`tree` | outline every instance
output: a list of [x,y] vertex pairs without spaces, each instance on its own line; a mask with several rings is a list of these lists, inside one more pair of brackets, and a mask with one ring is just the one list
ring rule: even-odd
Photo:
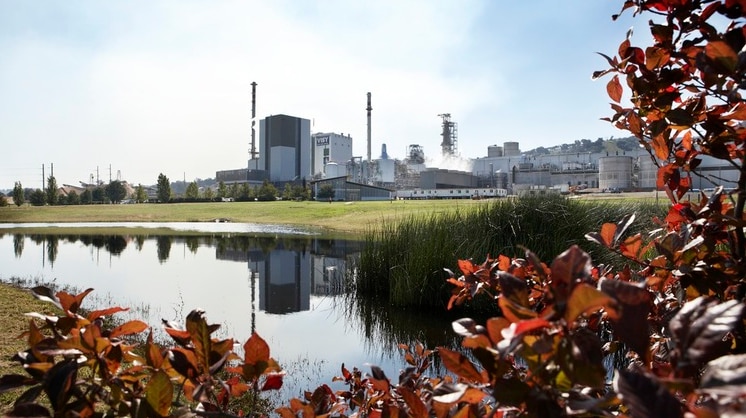
[[8,200],[5,194],[1,193],[0,194],[0,207],[6,207],[9,205]]
[[43,191],[40,189],[36,189],[30,194],[29,198],[29,202],[34,206],[44,206],[47,200],[47,194]]
[[100,203],[104,203],[105,202],[107,198],[106,193],[106,188],[102,186],[96,186],[92,191],[92,202]]
[[226,187],[225,183],[221,180],[218,185],[217,193],[217,197],[220,199],[227,197],[228,197],[227,193],[228,193],[227,187]]
[[24,204],[25,200],[25,196],[23,187],[22,186],[21,182],[15,182],[14,188],[12,194],[15,205],[20,207],[20,206]]
[[117,180],[114,180],[109,183],[106,188],[105,193],[107,198],[113,203],[119,203],[125,198],[127,193],[123,183]]
[[238,194],[236,200],[243,201],[248,201],[253,200],[252,191],[251,186],[247,183],[241,183]]
[[134,198],[137,203],[141,203],[145,202],[148,198],[145,189],[142,184],[138,184],[138,185],[135,189],[135,194]]
[[293,196],[293,191],[292,187],[290,183],[285,183],[285,185],[282,194],[282,198],[285,200],[292,200]]
[[257,200],[262,201],[273,201],[277,199],[278,192],[274,185],[265,179],[262,185],[257,192]]
[[161,172],[158,177],[157,184],[157,195],[159,202],[164,203],[168,203],[171,198],[171,188],[169,178],[163,174]]
[[65,204],[70,205],[79,205],[80,203],[80,196],[73,190],[68,194],[65,200]]
[[213,187],[205,187],[203,193],[203,198],[209,200],[213,200],[213,199],[215,196],[215,194],[212,188]]
[[46,195],[46,202],[50,205],[56,205],[59,200],[59,195],[58,188],[55,177],[50,175],[47,180]]
[[93,194],[91,190],[87,188],[81,193],[80,198],[80,203],[83,204],[91,204],[93,201]]
[[[646,47],[632,46],[632,31],[620,45],[616,56],[603,55],[610,67],[593,73],[595,79],[612,73],[606,89],[611,100],[612,116],[605,119],[618,128],[632,133],[658,166],[657,187],[670,189],[673,202],[681,199],[692,185],[692,176],[701,176],[718,185],[723,181],[714,174],[698,171],[702,155],[718,158],[739,170],[732,219],[743,219],[746,202],[746,170],[743,163],[746,152],[746,103],[741,93],[746,79],[745,25],[746,7],[739,1],[660,0],[654,1],[624,1],[622,12],[633,8],[633,16],[648,14],[656,18],[649,23],[653,44]],[[733,236],[732,256],[734,260],[746,260],[746,236],[742,227],[733,227],[727,232]],[[625,107],[621,104],[626,85],[631,104]],[[739,262],[740,270],[746,272],[744,262]]]
[[335,196],[335,189],[331,184],[325,183],[320,186],[317,195],[317,200],[333,200]]
[[228,195],[226,196],[230,197],[237,200],[240,195],[239,185],[236,183],[232,183],[228,188]]
[[199,188],[196,181],[191,181],[193,182],[189,183],[186,189],[185,194],[185,198],[188,200],[194,201],[198,199],[199,197]]

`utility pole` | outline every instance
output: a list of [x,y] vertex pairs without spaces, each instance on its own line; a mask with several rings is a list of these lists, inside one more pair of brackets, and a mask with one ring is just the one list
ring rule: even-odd
[[42,166],[42,190],[44,190],[46,189],[45,182],[45,167],[43,163]]

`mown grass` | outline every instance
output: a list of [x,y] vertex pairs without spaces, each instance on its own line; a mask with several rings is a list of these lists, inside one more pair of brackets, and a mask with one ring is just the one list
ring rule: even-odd
[[216,219],[226,219],[232,222],[288,225],[330,231],[360,233],[385,221],[390,223],[415,214],[435,214],[484,205],[486,201],[458,200],[425,200],[415,201],[337,202],[330,203],[310,201],[244,202],[154,204],[57,206],[34,207],[30,206],[17,207],[13,206],[0,208],[0,223],[115,222],[210,222]]
[[447,275],[443,268],[450,268],[458,277],[457,260],[472,259],[480,264],[488,256],[496,257],[500,254],[512,257],[524,257],[526,247],[547,264],[573,244],[577,244],[590,253],[596,263],[617,263],[621,261],[608,251],[586,240],[584,236],[587,232],[598,231],[604,222],[616,222],[629,213],[637,213],[637,220],[630,232],[649,230],[653,216],[663,216],[665,207],[652,203],[629,200],[612,202],[597,200],[575,200],[558,196],[497,200],[470,210],[457,210],[436,215],[413,214],[399,220],[396,224],[385,222],[378,228],[367,231],[358,269],[357,288],[359,295],[384,300],[398,306],[444,308],[451,288],[445,281]]

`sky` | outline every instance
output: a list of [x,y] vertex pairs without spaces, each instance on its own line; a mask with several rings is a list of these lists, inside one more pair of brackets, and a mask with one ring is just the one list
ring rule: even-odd
[[485,157],[489,146],[517,140],[522,150],[558,145],[578,140],[629,136],[600,119],[612,115],[605,87],[608,78],[592,81],[592,72],[606,68],[606,61],[597,52],[613,56],[632,25],[640,35],[647,31],[646,17],[632,19],[629,10],[615,23],[610,16],[619,12],[624,0],[535,0],[530,2],[487,0],[274,0],[270,1],[194,0],[0,0],[0,189],[11,189],[17,180],[25,187],[40,188],[52,169],[58,184],[78,185],[80,181],[119,179],[135,184],[155,184],[161,172],[172,181],[215,178],[215,171],[247,167],[251,134],[251,82],[257,82],[256,111],[257,120],[273,114],[286,114],[312,120],[312,132],[332,132],[353,136],[353,156],[367,156],[367,92],[372,94],[372,158],[379,158],[384,143],[391,158],[405,158],[409,144],[419,144],[429,158],[440,154],[442,114],[448,113],[458,127],[458,153],[465,158]]

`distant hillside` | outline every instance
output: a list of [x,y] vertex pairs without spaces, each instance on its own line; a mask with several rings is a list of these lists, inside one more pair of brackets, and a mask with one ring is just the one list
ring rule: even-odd
[[637,138],[633,137],[627,137],[623,138],[611,138],[607,139],[599,138],[594,141],[589,139],[576,140],[574,143],[563,144],[548,148],[544,147],[540,147],[523,152],[527,156],[548,154],[567,153],[588,153],[586,152],[597,153],[606,152],[613,153],[625,151],[633,151],[639,149],[639,143]]

